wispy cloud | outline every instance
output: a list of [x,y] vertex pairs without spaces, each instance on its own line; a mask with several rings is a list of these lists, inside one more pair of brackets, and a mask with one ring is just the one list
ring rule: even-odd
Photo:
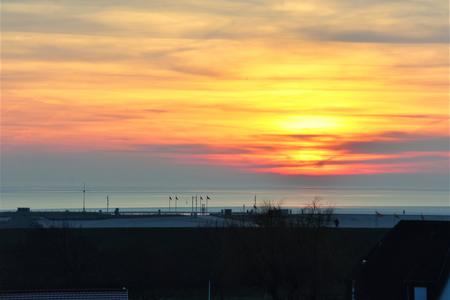
[[388,134],[375,137],[373,140],[363,141],[352,141],[339,145],[346,151],[355,153],[398,153],[415,151],[413,152],[423,152],[440,151],[445,153],[450,151],[449,136],[427,136],[421,134],[417,135],[405,133],[388,133]]
[[37,32],[53,32],[88,35],[151,35],[155,37],[215,39],[270,38],[304,38],[333,41],[387,43],[448,43],[448,2],[440,0],[426,1],[353,1],[321,0],[304,2],[292,1],[216,1],[212,3],[200,3],[196,1],[187,1],[179,2],[175,5],[160,1],[143,2],[128,0],[126,4],[120,1],[97,2],[45,1],[3,1],[3,25],[10,31]]

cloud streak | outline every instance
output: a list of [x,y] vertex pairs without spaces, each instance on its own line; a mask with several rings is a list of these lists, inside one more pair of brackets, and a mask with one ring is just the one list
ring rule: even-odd
[[298,1],[232,1],[218,1],[200,4],[196,1],[185,1],[173,5],[160,1],[145,2],[141,1],[114,2],[109,0],[106,5],[101,1],[80,4],[72,1],[18,1],[3,1],[3,24],[8,30],[18,32],[42,32],[113,36],[122,35],[150,35],[154,37],[209,39],[237,39],[260,38],[271,36],[281,38],[305,38],[332,41],[382,43],[448,43],[448,2],[439,0],[427,1],[357,1],[320,0],[298,3]]
[[446,174],[450,156],[448,141],[450,136],[426,136],[422,134],[414,134],[402,132],[385,132],[373,137],[361,136],[352,138],[344,143],[345,137],[324,135],[297,135],[293,136],[273,135],[258,138],[259,144],[223,145],[193,144],[155,144],[135,145],[131,151],[141,151],[152,156],[170,158],[189,164],[203,164],[231,166],[244,170],[260,173],[279,173],[287,175],[324,175],[336,173],[349,175],[362,174],[375,174],[428,172]]

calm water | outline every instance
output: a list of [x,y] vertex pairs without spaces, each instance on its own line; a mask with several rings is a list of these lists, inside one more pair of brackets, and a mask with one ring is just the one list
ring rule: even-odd
[[[106,209],[106,196],[109,195],[110,203],[110,208],[119,208],[123,210],[162,209],[168,210],[169,196],[180,198],[177,204],[178,210],[190,210],[192,197],[197,195],[199,207],[201,195],[206,202],[206,196],[210,197],[209,203],[210,211],[218,210],[225,207],[242,210],[244,205],[246,209],[252,209],[255,196],[258,204],[268,201],[289,208],[300,208],[311,202],[316,197],[320,197],[322,205],[329,205],[335,207],[337,212],[372,213],[376,208],[380,211],[401,213],[404,209],[409,213],[439,214],[450,215],[449,190],[441,190],[362,189],[342,188],[306,188],[288,189],[284,188],[267,190],[263,189],[203,190],[177,190],[173,191],[161,190],[154,190],[147,188],[88,187],[86,193],[86,209],[91,210]],[[0,192],[0,210],[11,210],[20,207],[29,207],[33,209],[65,209],[78,210],[82,208],[82,188],[73,187],[51,188],[3,188]],[[172,211],[176,201],[171,201]]]

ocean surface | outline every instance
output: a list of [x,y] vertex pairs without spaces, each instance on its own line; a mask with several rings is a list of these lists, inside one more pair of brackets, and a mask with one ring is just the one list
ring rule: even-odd
[[[256,200],[258,206],[266,202],[295,210],[299,210],[309,204],[314,199],[319,199],[321,205],[333,207],[336,213],[373,213],[377,211],[381,213],[404,213],[409,214],[450,215],[450,209],[449,190],[442,190],[353,188],[302,187],[296,188],[254,189],[219,189],[197,190],[190,189],[180,190],[159,190],[143,187],[86,187],[85,200],[86,209],[90,211],[107,210],[107,195],[109,199],[109,211],[118,208],[122,211],[144,211],[160,209],[164,211],[174,211],[176,206],[178,211],[189,211],[197,196],[197,206],[205,205],[208,196],[208,206],[210,213],[225,208],[243,211],[252,209]],[[0,210],[14,210],[18,207],[29,207],[33,210],[81,210],[83,206],[83,187],[35,187],[31,188],[17,187],[2,187],[0,191]],[[169,204],[169,197],[173,198]]]

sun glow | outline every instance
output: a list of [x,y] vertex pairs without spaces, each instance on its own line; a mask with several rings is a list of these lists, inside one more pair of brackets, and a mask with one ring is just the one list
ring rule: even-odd
[[307,115],[303,116],[292,116],[285,119],[279,122],[279,127],[287,133],[292,134],[315,133],[319,133],[323,134],[330,133],[335,133],[340,130],[344,129],[344,120],[341,118],[329,116],[310,116]]

